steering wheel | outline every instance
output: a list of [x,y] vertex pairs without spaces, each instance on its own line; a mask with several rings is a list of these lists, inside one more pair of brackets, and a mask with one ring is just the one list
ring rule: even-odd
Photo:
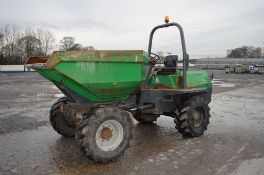
[[153,62],[151,63],[156,64],[158,60],[162,59],[160,57],[160,56],[154,53],[150,53],[150,62]]

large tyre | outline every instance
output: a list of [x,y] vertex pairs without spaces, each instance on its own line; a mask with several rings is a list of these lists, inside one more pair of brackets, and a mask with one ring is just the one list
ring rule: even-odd
[[135,114],[134,117],[139,123],[144,124],[151,124],[155,121],[157,121],[157,117],[151,114],[143,114],[139,112]]
[[130,145],[130,141],[133,135],[133,124],[131,119],[128,113],[122,110],[115,108],[99,108],[92,113],[84,115],[84,118],[80,123],[77,128],[76,134],[76,138],[83,151],[86,153],[87,157],[91,159],[96,162],[100,162],[104,163],[117,160],[120,156],[124,154],[124,152]]
[[63,97],[59,99],[52,105],[50,112],[50,122],[54,130],[61,135],[67,137],[72,137],[76,134],[75,133],[76,126],[69,124],[65,118],[64,114],[60,111],[60,108],[62,104],[66,104],[67,102],[67,98],[65,97]]
[[178,116],[175,117],[175,120],[176,128],[181,134],[185,136],[196,137],[203,135],[204,131],[207,130],[207,127],[209,123],[210,111],[208,104],[203,104],[203,102],[198,96],[190,98],[188,101],[186,101]]

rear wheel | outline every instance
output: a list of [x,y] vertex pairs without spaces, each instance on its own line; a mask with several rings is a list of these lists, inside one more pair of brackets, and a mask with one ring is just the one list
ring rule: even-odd
[[98,108],[92,115],[88,116],[84,116],[84,119],[80,123],[76,132],[76,137],[83,151],[86,153],[87,157],[91,159],[96,162],[100,162],[104,163],[117,160],[119,156],[123,155],[124,151],[129,147],[133,132],[133,124],[129,115],[125,111],[115,108]]
[[50,122],[54,130],[61,135],[67,137],[73,137],[75,134],[75,129],[76,127],[68,122],[65,118],[64,113],[60,111],[61,105],[66,104],[68,100],[67,99],[66,97],[63,97],[59,99],[52,105],[50,112]]
[[207,130],[207,127],[209,123],[210,111],[208,104],[203,104],[199,97],[193,97],[187,101],[184,105],[184,106],[181,110],[179,115],[174,119],[176,126],[177,130],[183,135],[186,136],[197,137],[203,135],[204,131]]

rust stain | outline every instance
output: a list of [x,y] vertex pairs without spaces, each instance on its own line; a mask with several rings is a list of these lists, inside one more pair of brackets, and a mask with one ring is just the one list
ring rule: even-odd
[[163,84],[156,84],[153,86],[151,86],[151,89],[172,89],[172,88]]
[[109,140],[111,138],[112,138],[113,135],[111,129],[106,127],[104,127],[101,131],[100,136],[102,139]]
[[114,49],[113,53],[107,53],[107,55],[101,55],[103,59],[104,58],[109,58],[116,57],[129,56],[137,54],[140,54],[144,51],[133,50],[129,51],[117,52],[116,54],[117,49],[116,52]]
[[182,76],[178,76],[177,79],[178,87],[183,88],[183,83],[182,85],[183,77]]
[[[91,89],[92,91],[96,93],[100,93],[104,95],[105,97],[109,97],[118,96],[124,94],[123,90],[127,88],[125,87],[121,87],[123,88],[99,88]],[[110,94],[108,93],[111,92]]]
[[51,59],[48,60],[46,64],[46,67],[50,69],[53,69],[59,62],[60,64],[60,58],[55,54],[53,54],[51,58]]
[[25,64],[29,64],[42,63],[46,63],[50,57],[51,56],[30,56],[26,62]]
[[87,50],[83,51],[55,51],[54,54],[59,53],[64,53],[66,52],[71,56],[77,57],[78,55],[87,54],[91,54],[97,57],[104,58],[120,57],[124,56],[128,56],[137,54],[141,54],[144,52],[141,50]]

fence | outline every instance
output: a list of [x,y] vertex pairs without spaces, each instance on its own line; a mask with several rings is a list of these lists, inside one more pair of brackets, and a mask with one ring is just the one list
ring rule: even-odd
[[0,72],[25,72],[26,70],[24,66],[25,65],[0,65]]

